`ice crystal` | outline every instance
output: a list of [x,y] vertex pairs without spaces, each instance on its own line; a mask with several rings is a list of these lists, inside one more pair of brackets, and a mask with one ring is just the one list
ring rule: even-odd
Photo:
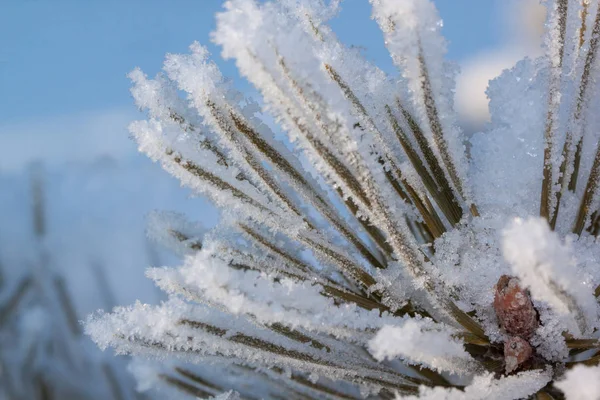
[[[90,317],[85,329],[100,346],[160,360],[172,358],[155,369],[138,369],[150,386],[160,382],[196,397],[333,398],[380,397],[455,399],[582,398],[577,382],[597,369],[581,370],[578,364],[597,365],[600,360],[597,341],[600,247],[595,236],[600,232],[600,164],[597,65],[600,7],[593,0],[548,0],[544,57],[521,61],[489,85],[491,120],[487,130],[466,138],[458,125],[452,99],[456,67],[444,60],[446,44],[440,33],[442,24],[431,0],[370,0],[373,12],[399,74],[389,76],[339,41],[327,24],[339,7],[339,1],[303,0],[229,0],[218,17],[213,40],[262,95],[260,102],[244,97],[221,73],[205,47],[195,42],[187,55],[167,55],[163,71],[152,80],[138,70],[131,73],[135,103],[149,114],[147,120],[134,122],[129,129],[142,151],[193,190],[210,198],[222,211],[221,223],[210,231],[178,214],[153,214],[150,235],[185,257],[181,268],[153,268],[147,273],[171,298],[160,306],[138,304]],[[270,129],[272,117],[288,137]]]

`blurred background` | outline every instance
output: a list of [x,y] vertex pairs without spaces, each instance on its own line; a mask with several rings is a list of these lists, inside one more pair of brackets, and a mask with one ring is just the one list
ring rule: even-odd
[[[222,0],[114,0],[92,1],[64,0],[0,0],[0,399],[103,398],[132,399],[146,396],[134,392],[134,381],[126,371],[128,360],[100,352],[82,333],[81,320],[94,311],[140,301],[154,304],[164,298],[143,274],[147,266],[176,265],[178,259],[147,240],[145,233],[145,216],[154,209],[176,210],[210,227],[218,220],[215,210],[203,199],[195,198],[156,165],[138,153],[127,132],[128,123],[145,117],[134,106],[126,74],[138,65],[151,77],[159,71],[166,52],[185,52],[194,39],[208,45],[218,64],[243,92],[252,93],[252,88],[239,77],[232,63],[219,60],[219,49],[209,44],[215,13],[222,9]],[[484,129],[488,116],[485,89],[489,80],[524,56],[536,56],[540,51],[540,39],[545,13],[535,0],[435,0],[444,21],[443,31],[449,43],[448,57],[460,64],[462,72],[457,81],[455,104],[466,132]],[[376,24],[371,20],[368,1],[346,0],[332,25],[344,43],[363,49],[364,55],[386,71],[395,72]]]

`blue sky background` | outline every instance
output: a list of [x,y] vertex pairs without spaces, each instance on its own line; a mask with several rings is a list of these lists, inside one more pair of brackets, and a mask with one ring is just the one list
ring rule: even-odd
[[[143,0],[0,0],[0,126],[100,110],[121,108],[133,110],[126,73],[137,65],[152,75],[159,70],[165,52],[184,52],[193,40],[209,44],[209,34],[214,26],[214,14],[221,9],[222,0],[173,0],[169,1]],[[497,16],[503,0],[436,0],[444,23],[444,32],[450,43],[449,57],[458,61],[485,48],[497,46],[502,40],[502,27]],[[332,22],[334,29],[346,43],[365,47],[367,56],[385,67],[391,64],[382,41],[381,34],[370,17],[370,8],[367,0],[345,0],[341,15]],[[232,64],[220,62],[226,75],[237,76]],[[213,53],[218,53],[218,49],[211,47]]]

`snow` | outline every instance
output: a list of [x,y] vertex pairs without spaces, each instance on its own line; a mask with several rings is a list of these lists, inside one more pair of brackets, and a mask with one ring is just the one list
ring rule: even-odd
[[533,299],[546,303],[557,313],[564,316],[572,321],[566,321],[567,327],[572,334],[581,335],[591,332],[598,320],[598,306],[593,292],[595,287],[584,284],[586,278],[580,274],[576,267],[577,263],[567,244],[563,244],[556,233],[551,232],[545,220],[532,218],[527,220],[516,219],[503,233],[503,252],[506,259],[511,265],[513,272],[531,292]]
[[588,367],[582,365],[578,365],[566,372],[563,378],[556,382],[554,386],[561,390],[565,395],[568,400],[592,400],[600,397],[600,366]]
[[399,396],[398,399],[416,399],[418,398],[430,400],[482,400],[486,399],[509,400],[525,398],[535,393],[550,381],[551,371],[534,371],[520,372],[516,375],[494,379],[492,374],[486,374],[475,377],[472,383],[465,387],[464,391],[453,389],[433,388],[421,387],[419,393],[419,397],[413,396]]
[[386,326],[379,330],[377,334],[369,343],[369,349],[375,358],[381,361],[385,359],[392,359],[400,357],[409,363],[421,364],[439,371],[449,372],[455,374],[464,374],[473,371],[474,361],[464,349],[462,341],[453,337],[454,330],[434,324],[430,321],[422,321],[408,320],[401,326]]

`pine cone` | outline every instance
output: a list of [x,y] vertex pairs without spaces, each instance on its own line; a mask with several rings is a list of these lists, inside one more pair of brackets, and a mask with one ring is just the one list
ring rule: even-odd
[[533,350],[530,344],[525,340],[517,336],[508,338],[504,345],[504,357],[506,365],[506,374],[510,373],[518,368],[522,364],[530,359],[533,353]]
[[537,314],[527,291],[523,290],[519,285],[518,279],[507,275],[502,275],[497,283],[494,302],[494,308],[501,327],[509,334],[526,339],[530,338],[539,325]]

